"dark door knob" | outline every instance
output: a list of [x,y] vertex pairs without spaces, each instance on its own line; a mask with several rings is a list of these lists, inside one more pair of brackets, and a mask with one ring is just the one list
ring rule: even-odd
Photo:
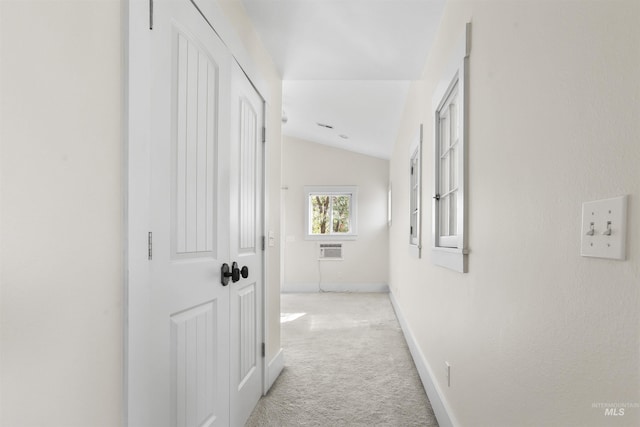
[[232,280],[234,283],[240,280],[241,271],[240,270],[238,267],[237,261],[232,263],[231,272],[231,276]]
[[247,266],[243,266],[240,272],[242,277],[246,279],[249,275],[249,270]]
[[223,263],[221,267],[221,283],[223,286],[227,286],[229,282],[229,278],[232,277],[232,272],[231,272],[228,264],[227,263]]

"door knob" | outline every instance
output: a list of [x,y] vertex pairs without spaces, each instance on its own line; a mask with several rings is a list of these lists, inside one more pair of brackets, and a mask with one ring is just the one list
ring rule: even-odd
[[229,282],[229,278],[233,275],[227,263],[223,263],[221,267],[221,283],[223,286],[227,286]]
[[234,283],[240,280],[241,271],[240,270],[238,267],[237,261],[232,263],[231,272],[231,278]]
[[242,269],[238,268],[237,262],[233,262],[230,268],[227,263],[222,264],[221,269],[221,284],[226,287],[229,283],[230,278],[234,283],[240,280],[240,277],[247,278],[249,273],[246,266],[242,267]]

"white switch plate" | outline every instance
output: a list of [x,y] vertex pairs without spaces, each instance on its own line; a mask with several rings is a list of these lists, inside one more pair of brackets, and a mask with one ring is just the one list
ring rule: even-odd
[[[582,223],[581,256],[613,259],[622,260],[626,259],[626,232],[627,210],[627,196],[622,196],[614,198],[583,203],[582,208]],[[602,234],[607,230],[608,223],[610,223],[611,235]],[[590,231],[593,227],[593,232],[591,236]]]

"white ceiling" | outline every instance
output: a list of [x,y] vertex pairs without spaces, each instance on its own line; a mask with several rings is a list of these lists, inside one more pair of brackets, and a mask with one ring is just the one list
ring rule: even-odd
[[[403,109],[410,80],[419,79],[440,18],[445,0],[242,0],[253,24],[283,77],[283,109],[288,120],[283,126],[283,134],[383,158],[390,158]],[[316,123],[331,125],[333,129],[321,127]]]

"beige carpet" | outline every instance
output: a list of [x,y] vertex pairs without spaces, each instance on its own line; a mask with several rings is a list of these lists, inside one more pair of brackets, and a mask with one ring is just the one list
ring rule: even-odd
[[280,427],[297,426],[437,426],[437,422],[416,370],[387,294],[365,294],[320,293],[316,294],[282,294],[282,343],[285,354],[285,368],[268,394],[261,399],[247,423],[249,427],[276,426]]

